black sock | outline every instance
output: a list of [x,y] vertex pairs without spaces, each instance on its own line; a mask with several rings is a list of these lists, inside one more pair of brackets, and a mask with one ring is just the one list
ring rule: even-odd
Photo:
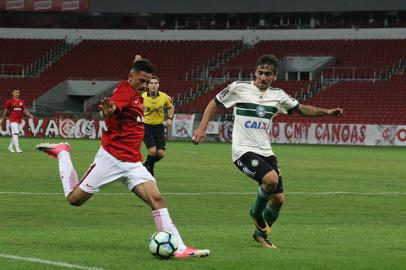
[[155,156],[148,155],[145,164],[144,164],[147,169],[152,173],[154,168],[154,165],[156,161],[157,157]]

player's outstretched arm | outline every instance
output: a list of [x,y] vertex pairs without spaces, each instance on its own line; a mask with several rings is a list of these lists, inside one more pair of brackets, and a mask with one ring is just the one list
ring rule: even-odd
[[214,99],[212,99],[209,103],[206,108],[201,122],[200,123],[199,127],[195,130],[192,139],[194,144],[196,144],[196,145],[201,142],[204,142],[206,135],[206,130],[209,122],[216,112],[217,105]]
[[343,109],[339,108],[327,109],[317,107],[309,105],[303,105],[303,104],[299,106],[296,111],[300,114],[306,116],[314,117],[318,116],[329,115],[337,117],[341,117],[343,114]]
[[109,97],[102,99],[99,106],[100,110],[100,114],[103,119],[105,119],[111,116],[117,108],[117,107],[113,102],[112,104]]

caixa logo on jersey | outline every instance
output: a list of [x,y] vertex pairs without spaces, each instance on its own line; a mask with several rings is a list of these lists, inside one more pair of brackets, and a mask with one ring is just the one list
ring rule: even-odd
[[264,117],[266,113],[265,107],[263,106],[257,106],[256,111],[256,115],[260,117]]
[[249,120],[244,123],[244,127],[250,129],[255,129],[270,130],[271,124],[271,122],[269,121],[253,121]]

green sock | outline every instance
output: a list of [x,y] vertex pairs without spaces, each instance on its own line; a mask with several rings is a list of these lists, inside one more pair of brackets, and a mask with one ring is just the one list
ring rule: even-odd
[[263,189],[262,185],[260,185],[257,193],[256,200],[252,208],[252,212],[251,212],[254,217],[261,217],[261,215],[269,201],[271,195],[270,191],[269,193]]
[[279,215],[279,211],[274,210],[269,204],[264,208],[263,215],[264,219],[270,227],[275,222]]

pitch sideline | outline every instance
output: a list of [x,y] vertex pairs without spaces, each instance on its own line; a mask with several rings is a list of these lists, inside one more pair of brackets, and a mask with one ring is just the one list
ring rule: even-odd
[[26,257],[9,254],[0,253],[0,257],[3,258],[15,260],[31,262],[35,263],[51,265],[56,266],[73,269],[88,270],[107,270],[107,269],[95,267],[90,267],[63,262],[46,260],[32,257]]

